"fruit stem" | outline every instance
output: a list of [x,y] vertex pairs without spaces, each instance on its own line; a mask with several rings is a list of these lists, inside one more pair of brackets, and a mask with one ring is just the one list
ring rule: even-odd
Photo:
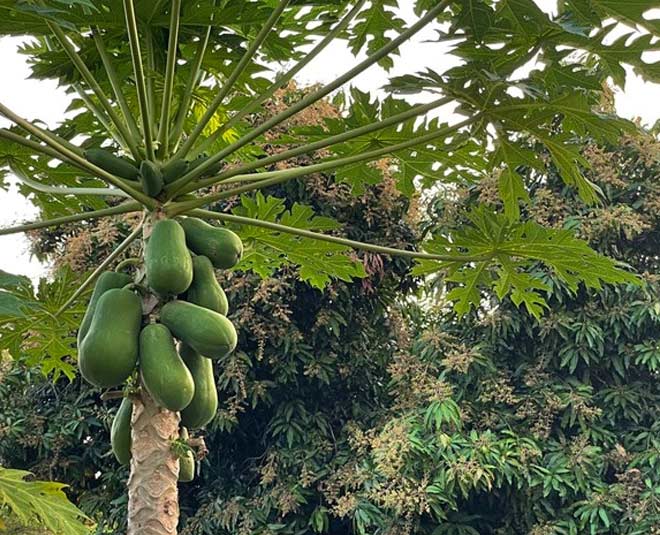
[[133,0],[123,0],[124,11],[129,40],[133,69],[136,81],[138,101],[139,106],[147,158],[153,161],[155,160],[149,110],[149,101],[147,95],[145,80],[145,76],[141,53],[137,24]]
[[126,259],[122,261],[115,267],[114,272],[118,272],[124,269],[125,267],[133,265],[139,265],[143,261],[139,258],[135,257],[131,257]]
[[259,105],[274,95],[277,90],[284,86],[291,80],[308,64],[322,52],[349,24],[365,4],[367,0],[359,0],[355,5],[333,29],[308,53],[288,71],[279,77],[262,93],[257,94],[252,100],[237,113],[230,118],[226,123],[216,130],[213,134],[203,141],[195,152],[200,153],[210,148],[217,140],[221,135],[231,128],[247,115],[258,109]]
[[121,214],[140,211],[142,207],[137,201],[132,201],[114,207],[72,215],[55,218],[49,220],[30,223],[8,228],[0,229],[0,236],[6,235],[59,225],[90,219],[97,219],[106,216]]
[[426,253],[382,246],[324,234],[279,224],[273,222],[205,210],[192,210],[189,215],[207,219],[215,219],[235,223],[241,225],[255,226],[317,240],[340,244],[356,249],[394,256],[400,256],[421,259],[450,262],[474,262],[487,260],[491,258],[491,254],[474,256],[457,254],[451,255],[445,255]]

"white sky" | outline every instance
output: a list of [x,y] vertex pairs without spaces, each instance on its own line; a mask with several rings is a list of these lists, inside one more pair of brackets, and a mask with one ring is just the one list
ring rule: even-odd
[[[17,54],[17,47],[23,40],[19,38],[2,38],[0,42],[0,63],[3,69],[3,78],[0,84],[0,101],[27,119],[40,119],[53,127],[64,115],[69,100],[54,82],[28,80],[29,70],[22,55]],[[426,29],[401,48],[401,57],[395,60],[395,67],[389,74],[376,66],[356,77],[352,83],[361,89],[375,92],[386,83],[389,76],[412,73],[431,67],[441,72],[454,63],[455,59],[442,54],[437,44],[423,43],[435,36],[434,31]],[[640,116],[644,124],[653,125],[660,117],[660,85],[643,82],[639,77],[630,76],[624,91],[618,91],[616,95],[617,110],[623,116],[632,119]],[[340,43],[335,46],[331,45],[300,73],[297,79],[301,84],[326,83],[333,80],[362,58],[355,59],[347,49]],[[20,235],[0,236],[0,269],[13,273],[20,273],[35,278],[44,274],[45,268],[28,255],[26,240]],[[19,221],[34,220],[36,212],[31,204],[12,187],[9,192],[0,190],[0,228]],[[557,3],[553,0],[535,0],[545,11],[552,11]],[[402,4],[410,6],[403,9],[402,16],[408,20],[414,20],[411,4]],[[8,122],[0,117],[0,127],[8,126]]]

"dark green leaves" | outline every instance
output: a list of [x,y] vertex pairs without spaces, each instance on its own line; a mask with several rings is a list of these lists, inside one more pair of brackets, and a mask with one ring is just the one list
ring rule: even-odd
[[69,271],[61,271],[53,282],[42,279],[36,292],[28,278],[0,272],[0,351],[7,352],[15,359],[23,361],[28,365],[38,367],[46,375],[52,374],[54,381],[63,374],[71,380],[75,375],[75,369],[71,359],[76,356],[75,343],[75,336],[84,308],[84,298],[58,317],[54,315],[75,289],[80,277]]
[[536,275],[530,274],[529,269],[539,263],[547,268],[574,293],[582,283],[589,288],[601,288],[603,283],[635,283],[637,279],[612,260],[597,253],[584,241],[575,238],[571,231],[547,229],[533,222],[513,222],[504,215],[494,213],[485,208],[478,208],[469,213],[470,224],[448,236],[437,236],[425,245],[425,250],[434,253],[462,252],[473,257],[483,257],[483,260],[470,263],[436,263],[424,260],[419,262],[415,270],[416,274],[428,274],[443,270],[447,272],[446,280],[458,284],[448,293],[447,298],[455,302],[455,309],[462,316],[473,307],[478,308],[483,300],[482,292],[493,289],[500,299],[510,295],[516,305],[524,304],[530,314],[539,317],[545,305],[544,292],[549,289]]
[[[396,14],[397,0],[373,0],[367,8],[358,15],[349,42],[352,51],[355,55],[365,47],[369,55],[391,41],[391,38],[385,35],[386,31],[396,30],[400,31],[405,26],[405,22]],[[380,65],[388,69],[394,67],[394,60],[388,56],[381,61]]]
[[[287,265],[293,266],[298,271],[300,278],[316,288],[323,288],[333,279],[347,281],[366,276],[363,265],[357,258],[348,256],[350,247],[304,238],[267,229],[242,225],[238,230],[245,247],[245,253],[237,269],[252,270],[264,277],[268,277]],[[260,193],[253,199],[244,196],[241,202],[242,206],[235,209],[234,214],[279,223],[293,228],[320,231],[330,231],[339,228],[338,222],[326,217],[316,216],[310,207],[296,204],[287,210],[284,200],[273,197],[265,197]]]

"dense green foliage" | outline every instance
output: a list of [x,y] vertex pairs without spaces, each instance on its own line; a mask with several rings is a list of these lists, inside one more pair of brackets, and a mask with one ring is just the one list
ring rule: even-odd
[[[0,229],[0,235],[108,216],[65,239],[79,244],[78,267],[93,268],[94,243],[113,246],[119,233],[112,223],[131,226],[126,214],[149,212],[190,223],[194,217],[223,221],[247,246],[237,271],[225,279],[242,346],[235,355],[236,332],[207,329],[228,321],[214,312],[167,303],[161,319],[177,337],[218,360],[215,373],[224,398],[207,438],[210,447],[202,474],[183,496],[185,531],[240,533],[433,533],[553,530],[543,522],[563,522],[566,530],[608,531],[626,513],[619,505],[591,507],[593,493],[613,484],[607,468],[579,473],[564,492],[560,483],[537,477],[534,460],[542,456],[546,471],[557,458],[551,445],[571,435],[579,414],[543,435],[528,421],[508,417],[502,405],[515,405],[524,387],[513,380],[525,374],[546,336],[530,320],[591,296],[605,284],[638,281],[627,270],[575,237],[576,225],[539,224],[532,211],[548,199],[597,204],[602,192],[585,174],[584,138],[606,147],[637,129],[602,106],[606,80],[624,87],[627,65],[648,80],[659,80],[659,64],[641,59],[660,35],[660,26],[645,17],[651,1],[560,0],[556,14],[545,13],[531,0],[418,0],[413,3],[414,21],[401,20],[397,1],[214,0],[157,2],[138,0],[53,0],[18,2],[0,0],[0,35],[29,35],[24,48],[36,79],[58,80],[75,99],[70,110],[81,112],[51,129],[22,118],[0,102],[0,114],[14,125],[0,130],[0,178],[11,172],[46,220]],[[80,320],[75,277],[67,270],[35,291],[24,277],[1,274],[0,349],[19,361],[2,384],[25,385],[16,370],[35,364],[57,381],[64,373],[93,402],[99,401],[74,380],[75,330]],[[390,70],[396,50],[424,29],[434,28],[433,51],[453,56],[440,73],[431,69],[389,78],[384,97],[374,100],[354,89],[336,97],[343,109],[310,118],[329,95],[375,64]],[[305,93],[278,94],[290,79],[335,38],[368,57],[328,84]],[[358,243],[334,234],[364,232],[364,227],[439,194],[454,208],[455,220],[433,217],[413,244],[386,226],[372,229],[379,243]],[[79,353],[82,374],[98,386],[116,386],[130,375],[123,365],[111,378],[96,373],[93,356],[122,357],[111,345],[124,328],[104,333],[97,323],[111,325],[109,299],[132,290],[110,290],[99,299],[96,315]],[[117,475],[104,468],[90,477],[76,477],[79,503],[100,519],[99,529],[120,530],[122,509],[103,516]],[[454,303],[429,315],[412,304],[396,313],[410,275],[442,275],[433,295]],[[557,367],[598,395],[611,376],[591,372],[596,359],[579,348],[562,353]],[[514,367],[481,329],[511,308],[522,320],[497,336],[517,349],[528,347]],[[57,411],[71,384],[52,387],[56,400],[44,407],[45,384],[29,387],[35,398],[6,393],[33,411]],[[444,354],[467,345],[484,366],[467,366],[460,381],[443,371]],[[29,452],[12,447],[16,414],[10,414],[2,461],[24,466]],[[233,267],[243,249],[225,259],[187,234],[188,247],[206,255],[216,267]],[[155,290],[164,295],[186,290],[193,275],[188,262],[184,284],[171,286],[166,272]],[[425,355],[427,327],[450,337],[436,353]],[[343,214],[367,192],[379,214]],[[496,393],[508,392],[496,379],[502,374],[513,386],[505,402],[483,393],[491,380]],[[498,415],[480,428],[474,411],[494,403]],[[597,337],[590,329],[584,337],[604,356],[612,336]],[[437,94],[434,102],[415,106],[397,94]],[[107,260],[110,265],[140,233],[141,223]],[[623,528],[653,521],[653,496],[649,508]],[[416,262],[399,261],[393,272],[381,255],[393,253]],[[457,194],[453,186],[480,191],[478,203]],[[610,443],[588,430],[589,447],[604,449]],[[269,70],[274,63],[297,62],[277,78]],[[108,426],[96,407],[88,407],[90,421]],[[89,432],[83,440],[107,446],[106,436]],[[50,413],[37,438],[38,444],[57,417]],[[445,123],[450,104],[465,120]],[[569,338],[555,339],[554,323],[546,342],[551,347]],[[613,39],[623,24],[638,30]],[[256,290],[250,271],[264,279]],[[147,253],[147,272],[158,263]],[[614,371],[624,378],[626,359]],[[126,348],[133,366],[135,348]]]
[[[591,167],[588,177],[604,191],[603,205],[588,208],[563,187],[552,166],[545,181],[521,168],[535,194],[527,215],[543,225],[574,229],[598,249],[623,260],[644,274],[644,286],[574,291],[539,268],[533,274],[548,287],[548,310],[538,323],[528,312],[485,296],[481,310],[460,321],[446,306],[411,311],[407,343],[389,364],[391,400],[376,426],[350,430],[354,456],[342,463],[339,475],[332,478],[332,512],[351,511],[358,533],[361,524],[368,534],[385,525],[384,533],[577,535],[582,534],[655,534],[660,524],[660,390],[658,386],[660,306],[660,267],[657,256],[660,234],[658,173],[660,144],[650,136],[625,138],[619,147],[607,149],[588,142],[581,152]],[[431,203],[429,223],[444,231],[462,223],[467,209],[477,202],[498,206],[496,177],[475,187],[449,191]],[[453,284],[446,279],[435,282],[432,304],[441,301]]]
[[[529,208],[529,217],[545,225],[575,228],[589,243],[645,272],[645,287],[617,287],[599,293],[581,289],[575,294],[552,277],[536,273],[551,289],[548,309],[540,322],[512,305],[494,303],[460,321],[449,308],[437,305],[426,311],[410,303],[397,313],[409,264],[374,255],[362,258],[371,276],[360,284],[335,283],[322,294],[297,281],[286,270],[260,283],[253,275],[230,274],[225,284],[240,337],[240,351],[216,364],[221,409],[204,436],[210,452],[193,484],[181,488],[185,534],[220,533],[293,533],[306,529],[324,533],[451,534],[651,534],[658,521],[658,368],[657,335],[660,318],[657,282],[658,210],[660,191],[656,185],[658,144],[649,137],[630,137],[614,150],[588,144],[582,152],[593,167],[588,176],[606,193],[603,205],[587,208],[549,171],[549,181],[529,179],[537,200]],[[111,524],[121,520],[122,472],[108,458],[108,405],[97,407],[94,394],[78,383],[26,387],[20,372],[11,372],[0,387],[2,404],[11,395],[18,401],[17,414],[30,414],[34,404],[48,412],[35,433],[17,424],[0,455],[18,466],[28,466],[73,484],[84,509]],[[326,193],[327,178],[319,176],[304,200],[321,211],[333,207],[355,232],[372,232],[371,239],[384,235],[404,243],[415,236],[399,222],[407,205],[394,191],[378,188],[357,200],[340,187]],[[498,204],[495,178],[478,186],[450,190],[430,203],[428,220],[440,230],[457,227],[474,201]],[[439,280],[432,289],[433,302],[442,301],[445,285]],[[36,465],[27,460],[36,451],[42,452]],[[21,444],[31,436],[36,450]],[[68,462],[50,465],[54,455]],[[95,436],[82,448],[80,438]]]

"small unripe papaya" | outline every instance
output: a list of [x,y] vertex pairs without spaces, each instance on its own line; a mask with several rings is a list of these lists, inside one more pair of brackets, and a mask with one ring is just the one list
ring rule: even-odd
[[155,292],[161,295],[173,295],[180,294],[186,291],[192,282],[193,274],[192,259],[186,244],[184,231],[176,221],[169,219],[157,221],[153,228],[145,249],[145,267],[147,283]]
[[115,156],[112,152],[99,148],[93,148],[85,151],[84,156],[89,162],[106,171],[109,173],[128,180],[137,180],[139,176],[139,169],[132,163],[123,158]]
[[168,328],[160,324],[151,324],[144,327],[140,335],[140,368],[143,384],[151,396],[158,405],[172,411],[179,411],[186,407],[193,398],[195,386],[192,375],[177,352],[174,340]]
[[191,429],[199,429],[208,424],[216,414],[218,406],[218,397],[213,368],[213,364],[211,360],[201,355],[189,346],[181,343],[180,350],[180,355],[191,373],[195,384],[195,392],[192,401],[181,413],[181,423]]
[[161,168],[163,180],[165,184],[169,184],[173,182],[182,176],[188,171],[189,167],[188,161],[181,159],[175,159]]
[[[195,458],[193,453],[191,450],[187,450],[184,456],[179,459],[179,475],[178,480],[181,482],[189,482],[193,481],[195,473]],[[180,432],[179,438],[184,441],[188,441],[189,435],[187,430],[184,426]]]
[[129,398],[123,398],[120,406],[113,420],[110,435],[112,451],[120,464],[125,465],[129,463],[131,456],[131,433],[132,403]]
[[240,239],[235,233],[228,229],[211,225],[200,219],[191,217],[181,219],[181,225],[185,232],[186,242],[191,250],[197,254],[208,257],[215,267],[221,269],[228,269],[236,265],[241,259],[243,252],[243,245]]
[[206,257],[201,255],[193,257],[193,281],[186,294],[185,300],[203,307],[214,311],[226,316],[228,311],[228,301],[225,293],[219,284],[215,276],[214,268],[210,260]]
[[140,166],[140,180],[144,193],[152,197],[157,196],[162,191],[163,185],[163,177],[159,168],[152,162],[147,160],[143,160]]

